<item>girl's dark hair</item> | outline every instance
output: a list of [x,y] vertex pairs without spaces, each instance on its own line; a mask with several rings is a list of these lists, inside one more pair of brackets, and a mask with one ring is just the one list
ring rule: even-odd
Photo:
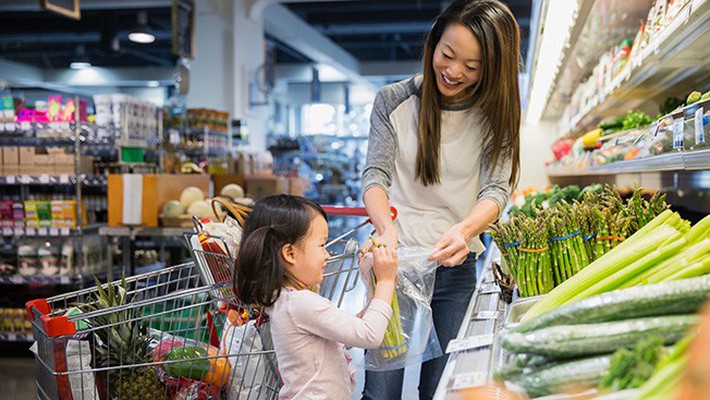
[[472,87],[472,99],[481,109],[486,118],[488,126],[484,127],[485,137],[484,143],[489,143],[484,161],[495,169],[502,156],[512,158],[512,172],[508,183],[515,187],[519,174],[520,158],[519,137],[521,114],[519,86],[520,46],[520,31],[513,15],[506,5],[496,0],[456,0],[438,17],[428,35],[424,47],[419,124],[419,140],[416,162],[416,177],[426,186],[440,183],[441,99],[436,83],[437,78],[432,66],[435,49],[447,27],[453,23],[459,23],[469,28],[481,45],[482,63],[480,80]]
[[282,247],[287,244],[293,244],[304,238],[315,216],[320,215],[327,220],[326,214],[318,204],[303,197],[287,195],[268,196],[257,202],[246,221],[238,254],[235,263],[234,286],[235,292],[242,303],[264,306],[270,306],[275,302],[286,279],[284,264],[281,253]]

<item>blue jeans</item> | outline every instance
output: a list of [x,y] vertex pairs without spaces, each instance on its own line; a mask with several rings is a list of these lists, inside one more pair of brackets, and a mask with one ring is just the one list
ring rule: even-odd
[[[476,261],[475,254],[471,253],[461,265],[453,268],[443,267],[437,268],[433,296],[431,304],[435,329],[437,333],[439,341],[444,352],[450,340],[456,337],[476,285]],[[394,400],[402,398],[402,389],[404,377],[404,369],[381,372],[366,371],[362,400]],[[434,395],[449,355],[445,354],[441,357],[422,363],[421,368],[419,387],[419,399],[432,399]]]

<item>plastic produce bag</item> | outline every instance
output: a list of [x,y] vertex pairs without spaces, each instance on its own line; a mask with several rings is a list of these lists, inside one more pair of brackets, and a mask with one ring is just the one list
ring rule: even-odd
[[[433,294],[437,263],[426,261],[432,249],[400,246],[397,251],[399,264],[396,294],[393,299],[393,314],[382,344],[379,349],[367,351],[365,357],[365,370],[382,371],[394,370],[433,359],[443,354],[434,328],[432,310],[430,305]],[[363,279],[368,290],[367,303],[371,300],[374,289],[374,276],[372,272],[373,258],[371,254],[367,254],[361,260],[360,267]]]

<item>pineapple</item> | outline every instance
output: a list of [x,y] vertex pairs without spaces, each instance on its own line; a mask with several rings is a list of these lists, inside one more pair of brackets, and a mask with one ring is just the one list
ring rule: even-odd
[[85,312],[117,308],[115,312],[105,312],[90,319],[89,324],[95,328],[93,340],[93,352],[92,367],[100,368],[124,366],[123,368],[111,369],[106,374],[109,399],[132,400],[166,399],[166,391],[159,379],[156,369],[150,366],[136,367],[130,366],[152,362],[152,354],[148,347],[150,340],[145,326],[141,326],[140,322],[136,320],[136,313],[134,308],[124,307],[132,301],[127,294],[125,277],[118,286],[109,283],[105,291],[97,279],[97,294],[94,302],[83,304],[81,308]]

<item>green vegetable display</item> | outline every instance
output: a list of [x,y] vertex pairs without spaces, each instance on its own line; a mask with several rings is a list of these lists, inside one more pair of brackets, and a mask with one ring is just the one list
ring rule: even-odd
[[618,350],[613,354],[610,367],[607,373],[601,380],[599,384],[600,389],[615,391],[637,388],[647,381],[652,375],[661,357],[665,354],[664,341],[661,337],[655,336],[651,336],[640,341],[632,348],[623,348]]

